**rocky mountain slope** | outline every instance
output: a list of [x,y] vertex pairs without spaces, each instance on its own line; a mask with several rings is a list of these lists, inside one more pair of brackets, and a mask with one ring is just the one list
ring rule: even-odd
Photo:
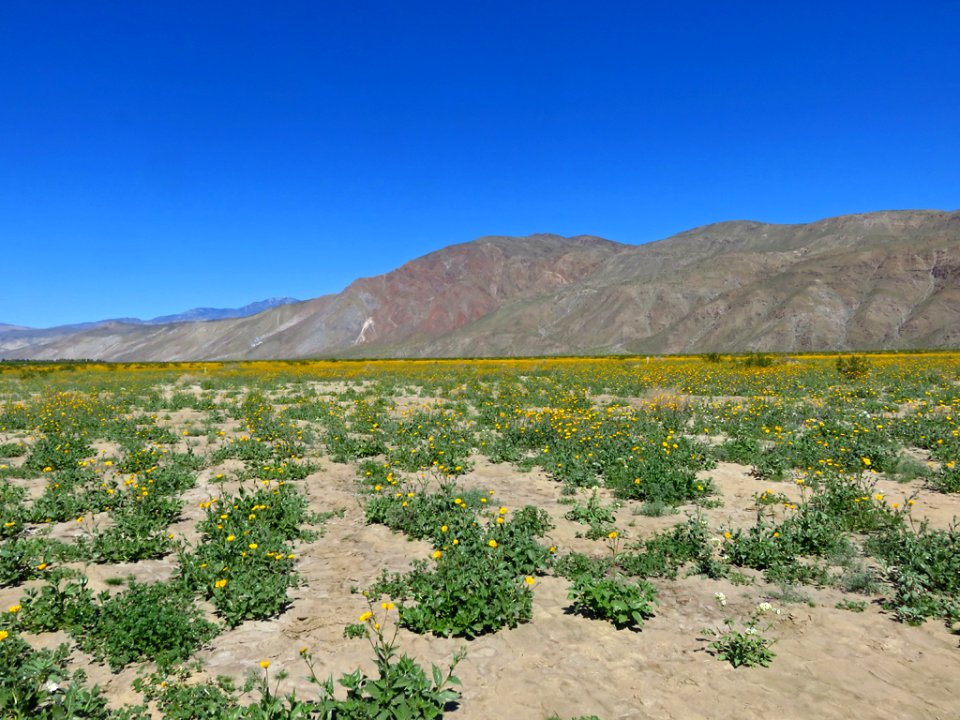
[[629,246],[590,236],[535,235],[524,238],[489,237],[449,247],[417,259],[385,275],[357,280],[342,292],[232,320],[151,326],[111,323],[62,336],[31,339],[0,334],[0,358],[86,357],[114,360],[160,360],[334,356],[467,356],[578,353],[656,353],[759,350],[778,351],[960,346],[960,212],[892,211],[833,218],[803,225],[775,225],[743,221],[712,224],[641,246]]
[[247,317],[282,305],[301,302],[294,298],[285,297],[283,298],[272,298],[251,303],[239,308],[215,308],[203,307],[193,308],[180,313],[155,317],[147,320],[131,317],[117,318],[64,325],[41,329],[0,323],[0,337],[4,334],[17,333],[19,337],[46,338],[71,334],[109,324],[140,325],[155,325],[186,322],[203,322],[213,320]]
[[276,297],[248,304],[240,308],[215,308],[205,307],[193,308],[178,314],[155,317],[149,320],[143,321],[143,324],[155,325],[182,322],[199,322],[224,319],[247,317],[283,305],[300,302],[296,298],[284,297],[279,298]]

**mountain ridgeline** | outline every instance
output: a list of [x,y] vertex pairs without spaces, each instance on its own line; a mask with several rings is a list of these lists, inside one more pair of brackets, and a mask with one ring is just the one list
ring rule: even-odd
[[725,222],[693,229],[657,242],[634,247],[591,236],[486,237],[433,252],[383,275],[356,280],[340,293],[271,308],[248,317],[203,322],[144,324],[109,322],[50,336],[48,331],[0,330],[0,358],[96,358],[113,361],[330,357],[430,357],[624,353],[779,352],[957,347],[960,343],[960,212],[891,211],[838,217],[807,224],[777,225],[745,221]]

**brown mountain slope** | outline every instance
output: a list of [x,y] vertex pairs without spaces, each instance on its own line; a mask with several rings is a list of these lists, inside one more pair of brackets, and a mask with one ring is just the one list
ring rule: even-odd
[[527,354],[574,352],[695,352],[757,349],[782,351],[960,346],[960,212],[906,211],[847,216],[804,225],[779,226],[745,222],[723,223],[692,230],[659,242],[634,248],[607,262],[583,282],[529,303],[515,303],[439,341],[409,350],[424,355]]
[[297,304],[283,306],[246,318],[213,322],[163,325],[149,327],[112,323],[62,337],[20,336],[11,341],[0,336],[0,357],[49,359],[67,357],[99,358],[111,360],[177,360],[199,358],[258,358],[299,357],[342,353],[355,346],[381,348],[385,343],[429,341],[493,312],[507,302],[537,296],[583,279],[612,255],[628,250],[629,246],[589,236],[566,238],[554,235],[535,235],[524,238],[491,237],[451,246],[427,255],[382,276],[358,279],[342,292]]
[[332,356],[459,356],[610,352],[690,352],[756,350],[782,351],[960,346],[960,212],[899,211],[844,216],[802,225],[775,225],[742,221],[710,225],[642,246],[628,246],[588,236],[535,235],[525,238],[492,237],[452,246],[412,261],[385,275],[357,280],[341,293],[277,308],[243,319],[145,327],[115,323],[60,337],[0,337],[0,357],[93,357],[114,360],[158,360]]

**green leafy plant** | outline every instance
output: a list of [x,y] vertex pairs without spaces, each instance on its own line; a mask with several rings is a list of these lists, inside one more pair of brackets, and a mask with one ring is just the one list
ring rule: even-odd
[[66,667],[70,649],[64,644],[53,650],[35,650],[18,635],[0,629],[0,717],[11,720],[42,718],[89,718],[95,720],[106,720],[109,716],[106,699],[98,688],[87,688],[85,674],[81,671],[70,673]]
[[94,594],[89,588],[87,577],[75,571],[62,571],[56,573],[38,588],[27,588],[21,601],[22,609],[18,619],[22,627],[33,632],[49,632],[62,629],[83,628],[89,626],[94,620],[96,613]]
[[654,587],[645,581],[633,581],[621,576],[611,578],[582,575],[575,581],[568,595],[569,599],[574,601],[574,607],[580,612],[596,618],[608,621],[618,628],[642,629],[645,620],[654,615],[653,608],[655,603],[656,591]]
[[[731,618],[724,619],[725,628],[719,631],[707,630],[708,634],[716,635],[717,639],[709,644],[719,660],[728,661],[734,668],[743,667],[768,666],[775,656],[771,648],[775,641],[769,639],[763,636],[761,631],[770,630],[771,624],[767,622],[764,628],[759,628],[762,618],[771,612],[779,615],[780,611],[765,602],[758,605],[749,618],[742,623],[740,628]],[[722,592],[715,596],[721,606],[726,604]]]
[[887,577],[894,590],[893,597],[887,599],[886,604],[902,622],[917,625],[930,618],[941,617],[953,620],[960,617],[960,527],[955,523],[945,530],[932,530],[925,521],[915,530],[911,528],[891,528],[869,540],[867,545],[885,564]]
[[870,364],[864,356],[852,355],[850,356],[838,356],[836,362],[836,371],[847,380],[861,380],[869,377],[871,370]]
[[345,638],[351,639],[368,637],[368,630],[366,625],[362,623],[352,623],[354,624],[349,624],[344,627],[343,636]]
[[94,607],[94,614],[90,625],[68,627],[69,632],[76,637],[81,648],[90,653],[97,660],[106,660],[113,670],[118,670],[133,662],[150,659],[162,668],[184,661],[205,642],[218,633],[217,626],[205,620],[202,613],[180,584],[163,582],[144,584],[131,580],[127,590],[112,597],[101,595]]
[[585,536],[589,539],[597,539],[607,536],[610,531],[614,529],[615,518],[612,507],[603,506],[595,488],[586,503],[577,503],[563,516],[568,519],[590,526]]
[[836,608],[858,613],[863,613],[867,605],[866,601],[860,600],[851,600],[848,599],[837,602],[835,606]]
[[385,592],[398,602],[400,623],[414,632],[451,636],[474,637],[528,621],[532,616],[532,594],[527,579],[521,579],[502,558],[499,543],[495,546],[455,546],[435,559],[433,569],[424,561],[417,561],[410,573],[392,578],[385,577],[368,592],[375,595]]
[[[385,601],[375,613],[373,606],[360,617],[360,622],[366,624],[370,631],[368,636],[374,655],[377,671],[377,676],[370,676],[359,670],[341,676],[338,683],[348,691],[345,700],[335,699],[332,677],[322,682],[316,677],[311,653],[303,651],[312,679],[320,688],[320,698],[316,705],[323,716],[356,720],[406,720],[416,718],[431,720],[441,717],[447,705],[461,697],[453,687],[461,683],[454,674],[455,668],[466,655],[465,649],[456,653],[445,673],[435,664],[429,676],[418,663],[405,654],[399,654],[397,639],[397,626],[389,617],[393,604]],[[268,689],[265,669],[262,687]],[[392,631],[387,629],[392,624]]]

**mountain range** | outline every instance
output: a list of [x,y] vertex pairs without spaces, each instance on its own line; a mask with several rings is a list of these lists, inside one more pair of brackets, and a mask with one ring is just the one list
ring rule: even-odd
[[571,237],[543,234],[520,237],[486,237],[437,250],[380,276],[357,279],[341,292],[302,302],[282,304],[245,317],[186,323],[183,315],[156,319],[157,324],[113,320],[60,332],[0,328],[0,358],[95,358],[113,361],[327,357],[424,357],[626,353],[853,350],[953,347],[960,345],[960,211],[890,211],[842,216],[805,224],[784,225],[745,221],[723,222],[697,228],[638,247],[587,235]]

